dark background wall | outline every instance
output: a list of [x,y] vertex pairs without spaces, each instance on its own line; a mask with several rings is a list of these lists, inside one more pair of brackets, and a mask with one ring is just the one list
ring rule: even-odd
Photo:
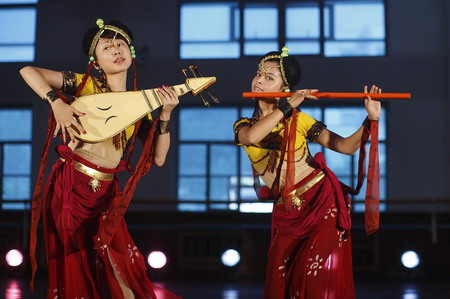
[[[410,101],[386,101],[389,143],[387,152],[388,166],[388,199],[403,200],[450,199],[450,179],[449,88],[449,37],[450,3],[444,0],[387,0],[387,56],[370,58],[333,58],[299,57],[303,70],[303,78],[299,87],[320,89],[324,91],[360,91],[365,84],[378,84],[386,92],[410,92],[414,98]],[[141,88],[182,83],[183,77],[180,68],[196,63],[204,75],[215,76],[219,79],[211,89],[221,100],[223,105],[242,102],[241,93],[249,90],[251,80],[255,70],[256,58],[252,57],[235,60],[178,60],[178,2],[170,0],[162,1],[115,0],[97,1],[41,0],[38,5],[36,41],[36,60],[32,65],[58,70],[86,71],[87,59],[81,52],[81,40],[85,30],[94,25],[97,18],[121,20],[134,31],[138,60],[138,79]],[[151,223],[154,233],[174,227],[170,234],[175,237],[166,244],[179,244],[182,234],[211,228],[206,234],[219,235],[231,220],[240,225],[230,229],[249,241],[248,236],[241,235],[250,228],[258,228],[262,236],[266,236],[270,215],[227,216],[217,224],[217,218],[204,215],[194,216],[164,213],[164,215],[142,216],[145,220],[140,223],[134,215],[130,221],[136,220],[136,237],[140,236],[139,225]],[[35,180],[46,129],[48,106],[31,91],[19,76],[18,70],[29,63],[0,63],[0,106],[31,105],[34,111],[33,130],[33,171]],[[176,200],[177,165],[176,142],[173,137],[172,146],[167,163],[161,168],[153,168],[150,174],[142,180],[135,194],[134,205],[140,200]],[[430,226],[433,220],[427,214],[422,218],[398,218],[382,215],[382,230],[375,238],[379,244],[394,246],[395,241],[381,242],[383,236],[394,236],[392,240],[399,240],[398,235],[383,230],[391,230],[405,236],[420,236],[410,231],[415,220],[421,219],[423,239],[430,253],[434,247],[447,246],[446,260],[448,260],[448,239],[439,238],[437,243],[431,244]],[[448,217],[439,218],[444,235],[448,235]],[[361,231],[362,219],[356,218],[355,232]],[[181,106],[195,102],[188,98],[181,98]],[[266,238],[253,234],[256,244]],[[217,231],[213,229],[212,223],[221,227]],[[448,204],[443,204],[440,209],[448,209]],[[257,257],[265,257],[264,249]],[[430,207],[425,203],[419,209]]]

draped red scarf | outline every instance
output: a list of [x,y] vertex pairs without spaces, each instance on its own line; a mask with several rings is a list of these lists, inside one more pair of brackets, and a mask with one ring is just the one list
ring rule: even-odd
[[[365,201],[365,230],[368,235],[377,231],[379,226],[379,208],[380,194],[379,183],[380,179],[378,149],[378,121],[370,120],[370,129],[364,128],[361,138],[359,159],[358,162],[358,179],[356,188],[354,189],[341,183],[344,192],[353,195],[358,195],[365,179],[365,165],[366,151],[365,146],[370,137],[369,163],[368,167],[366,192]],[[289,198],[288,194],[293,190],[295,183],[295,150],[297,119],[297,114],[294,108],[292,115],[290,124],[284,117],[282,121],[284,128],[284,136],[280,148],[280,158],[275,179],[269,192],[268,187],[259,188],[259,179],[254,169],[253,170],[255,178],[255,186],[259,199],[263,201],[276,199],[280,197]],[[341,214],[339,220],[341,228],[349,229],[351,224],[343,212],[347,215],[343,200],[339,202]],[[280,178],[282,163],[287,152],[287,164],[285,185],[280,191]],[[288,210],[292,206],[290,200],[284,202]],[[325,166],[328,176],[332,173]]]

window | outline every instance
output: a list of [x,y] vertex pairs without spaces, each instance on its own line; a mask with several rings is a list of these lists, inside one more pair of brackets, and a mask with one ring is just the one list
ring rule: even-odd
[[385,13],[383,0],[316,0],[314,1],[292,1],[254,2],[239,1],[233,2],[182,2],[180,8],[180,58],[184,59],[219,58],[237,58],[249,55],[262,55],[270,51],[281,49],[286,44],[290,49],[290,54],[305,55],[321,55],[327,57],[366,56],[384,56],[386,52],[385,45]]
[[[271,204],[258,202],[253,187],[253,179],[251,167],[246,154],[242,148],[233,144],[234,138],[232,126],[239,117],[250,117],[253,112],[253,107],[241,107],[234,106],[207,109],[187,107],[180,109],[179,135],[178,204],[179,211],[236,210],[242,212],[271,212]],[[326,107],[302,108],[304,112],[325,123],[329,129],[343,136],[348,136],[359,128],[366,115],[365,108],[358,106],[337,107],[327,106]],[[336,174],[341,181],[352,186],[356,186],[358,155],[350,156],[343,155],[321,147],[315,143],[310,143],[309,147],[312,155],[319,151],[324,152],[328,165]],[[379,131],[380,189],[381,199],[386,199],[386,135],[385,112],[383,108]],[[358,204],[357,200],[364,200],[365,190],[365,184],[359,195],[355,197],[356,203],[353,207],[355,211],[364,211],[364,202]]]
[[0,109],[0,167],[1,171],[0,188],[2,196],[2,200],[8,201],[1,204],[1,209],[24,209],[27,205],[24,203],[14,203],[9,201],[19,200],[29,200],[31,192],[31,166],[32,148],[31,144],[32,138],[32,109],[18,109]]
[[0,62],[27,62],[34,61],[35,53],[36,9],[37,0],[0,0]]

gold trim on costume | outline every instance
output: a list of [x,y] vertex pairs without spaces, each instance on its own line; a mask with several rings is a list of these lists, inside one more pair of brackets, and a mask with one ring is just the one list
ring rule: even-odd
[[[321,179],[325,177],[325,174],[321,171],[319,171],[313,178],[299,188],[298,188],[290,193],[289,196],[291,199],[292,203],[300,209],[301,206],[305,200],[300,196],[307,191],[320,181]],[[282,204],[283,202],[283,198],[279,197],[275,204]]]
[[74,165],[75,169],[89,176],[98,180],[100,180],[109,181],[114,179],[114,173],[107,173],[96,170],[85,165],[77,161],[74,161]]
[[106,181],[110,181],[114,179],[114,173],[107,173],[96,170],[85,165],[77,161],[74,161],[74,168],[84,174],[92,178],[89,182],[88,184],[91,188],[93,192],[97,192],[101,187],[101,180]]

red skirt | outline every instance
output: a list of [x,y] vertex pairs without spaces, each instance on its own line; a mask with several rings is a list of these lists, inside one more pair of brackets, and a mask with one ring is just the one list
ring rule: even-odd
[[58,160],[53,167],[45,188],[43,207],[44,233],[46,248],[48,268],[48,293],[47,298],[90,298],[180,298],[172,293],[157,287],[147,277],[144,257],[137,248],[128,231],[124,220],[122,220],[109,246],[95,249],[93,237],[98,234],[99,222],[108,214],[108,208],[114,197],[119,191],[117,176],[112,180],[106,181],[100,181],[101,187],[97,192],[93,192],[89,184],[91,177],[74,169],[73,161],[67,160],[65,162]]
[[[269,299],[277,298],[282,299],[288,298],[317,299],[350,299],[355,298],[353,281],[350,231],[339,229],[338,220],[339,213],[348,213],[348,211],[338,211],[335,189],[330,179],[326,176],[300,196],[303,204],[299,208],[294,206],[290,208],[283,204],[274,204],[272,220],[273,234],[272,242],[270,247],[266,274],[264,298]],[[307,178],[295,187],[299,188],[308,182]]]

